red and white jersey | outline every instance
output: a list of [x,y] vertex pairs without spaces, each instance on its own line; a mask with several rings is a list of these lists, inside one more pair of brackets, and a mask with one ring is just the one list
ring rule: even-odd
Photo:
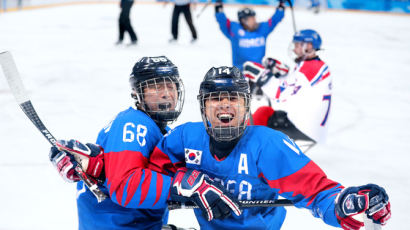
[[331,100],[332,82],[330,73],[327,65],[318,58],[307,60],[298,63],[294,70],[285,77],[279,79],[273,78],[261,88],[270,99],[273,110],[282,110],[286,111],[289,119],[302,132],[317,142],[324,142],[327,131],[327,123],[330,110]]

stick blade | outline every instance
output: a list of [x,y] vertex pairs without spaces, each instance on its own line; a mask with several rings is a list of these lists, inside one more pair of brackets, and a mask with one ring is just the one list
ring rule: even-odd
[[19,104],[21,104],[27,101],[29,101],[29,99],[27,95],[26,89],[25,89],[17,69],[17,67],[11,54],[9,51],[5,51],[0,53],[0,64],[3,70],[3,72],[6,78],[12,92],[18,103]]

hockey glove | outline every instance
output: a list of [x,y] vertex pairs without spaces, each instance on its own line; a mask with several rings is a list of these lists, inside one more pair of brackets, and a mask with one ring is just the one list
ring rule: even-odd
[[223,12],[223,5],[222,0],[216,0],[215,7],[215,13]]
[[98,180],[102,173],[104,165],[103,162],[103,149],[99,146],[91,143],[83,144],[77,141],[73,140],[65,141],[66,140],[61,140],[57,142],[58,148],[54,147],[51,148],[49,156],[50,160],[53,164],[59,173],[66,181],[71,182],[76,182],[80,180],[80,179],[75,170],[75,168],[79,163],[85,173]]
[[243,64],[243,70],[244,76],[248,78],[250,82],[256,84],[259,88],[266,84],[270,79],[273,76],[271,72],[266,68],[260,64],[259,64],[255,62],[248,61]]
[[267,69],[277,78],[279,78],[287,75],[289,71],[289,67],[285,64],[276,59],[268,57],[263,59],[263,66]]
[[289,0],[279,0],[279,4],[278,4],[277,8],[283,10],[285,9],[285,2]]
[[335,208],[336,216],[340,223],[343,229],[352,230],[359,230],[364,224],[362,222],[355,219],[352,217],[364,212],[370,220],[377,224],[385,225],[388,220],[391,216],[389,197],[383,188],[373,184],[370,184],[362,186],[345,188],[337,197],[335,203]]
[[228,217],[232,211],[238,216],[242,214],[238,202],[218,183],[209,178],[207,175],[196,170],[184,168],[180,168],[176,173],[172,183],[171,194],[171,199],[177,201],[181,200],[181,196],[185,198],[190,198],[189,201],[192,201],[199,206],[204,216],[210,221],[213,219],[222,219]]

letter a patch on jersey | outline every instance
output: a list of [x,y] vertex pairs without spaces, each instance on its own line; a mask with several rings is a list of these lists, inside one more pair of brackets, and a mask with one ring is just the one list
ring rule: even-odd
[[185,162],[188,164],[193,164],[200,165],[201,162],[202,152],[203,151],[191,149],[185,148]]

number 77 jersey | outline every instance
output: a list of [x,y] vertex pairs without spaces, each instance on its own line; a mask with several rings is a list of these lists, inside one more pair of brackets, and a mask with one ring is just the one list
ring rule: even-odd
[[[334,200],[337,194],[341,191],[342,187],[339,183],[329,180],[321,169],[305,155],[301,151],[287,136],[279,132],[263,126],[249,126],[230,154],[223,160],[214,158],[209,149],[209,137],[202,122],[196,123],[187,123],[176,128],[166,135],[158,144],[151,155],[150,160],[152,166],[165,171],[173,171],[174,165],[181,165],[201,171],[218,180],[239,200],[273,200],[278,199],[279,195],[293,201],[296,207],[309,209],[315,217],[319,217],[329,225],[338,226],[334,210]],[[279,229],[285,219],[286,211],[283,207],[260,208],[249,208],[244,210],[241,216],[232,215],[226,219],[207,221],[198,210],[194,210],[200,226],[205,229]]]

